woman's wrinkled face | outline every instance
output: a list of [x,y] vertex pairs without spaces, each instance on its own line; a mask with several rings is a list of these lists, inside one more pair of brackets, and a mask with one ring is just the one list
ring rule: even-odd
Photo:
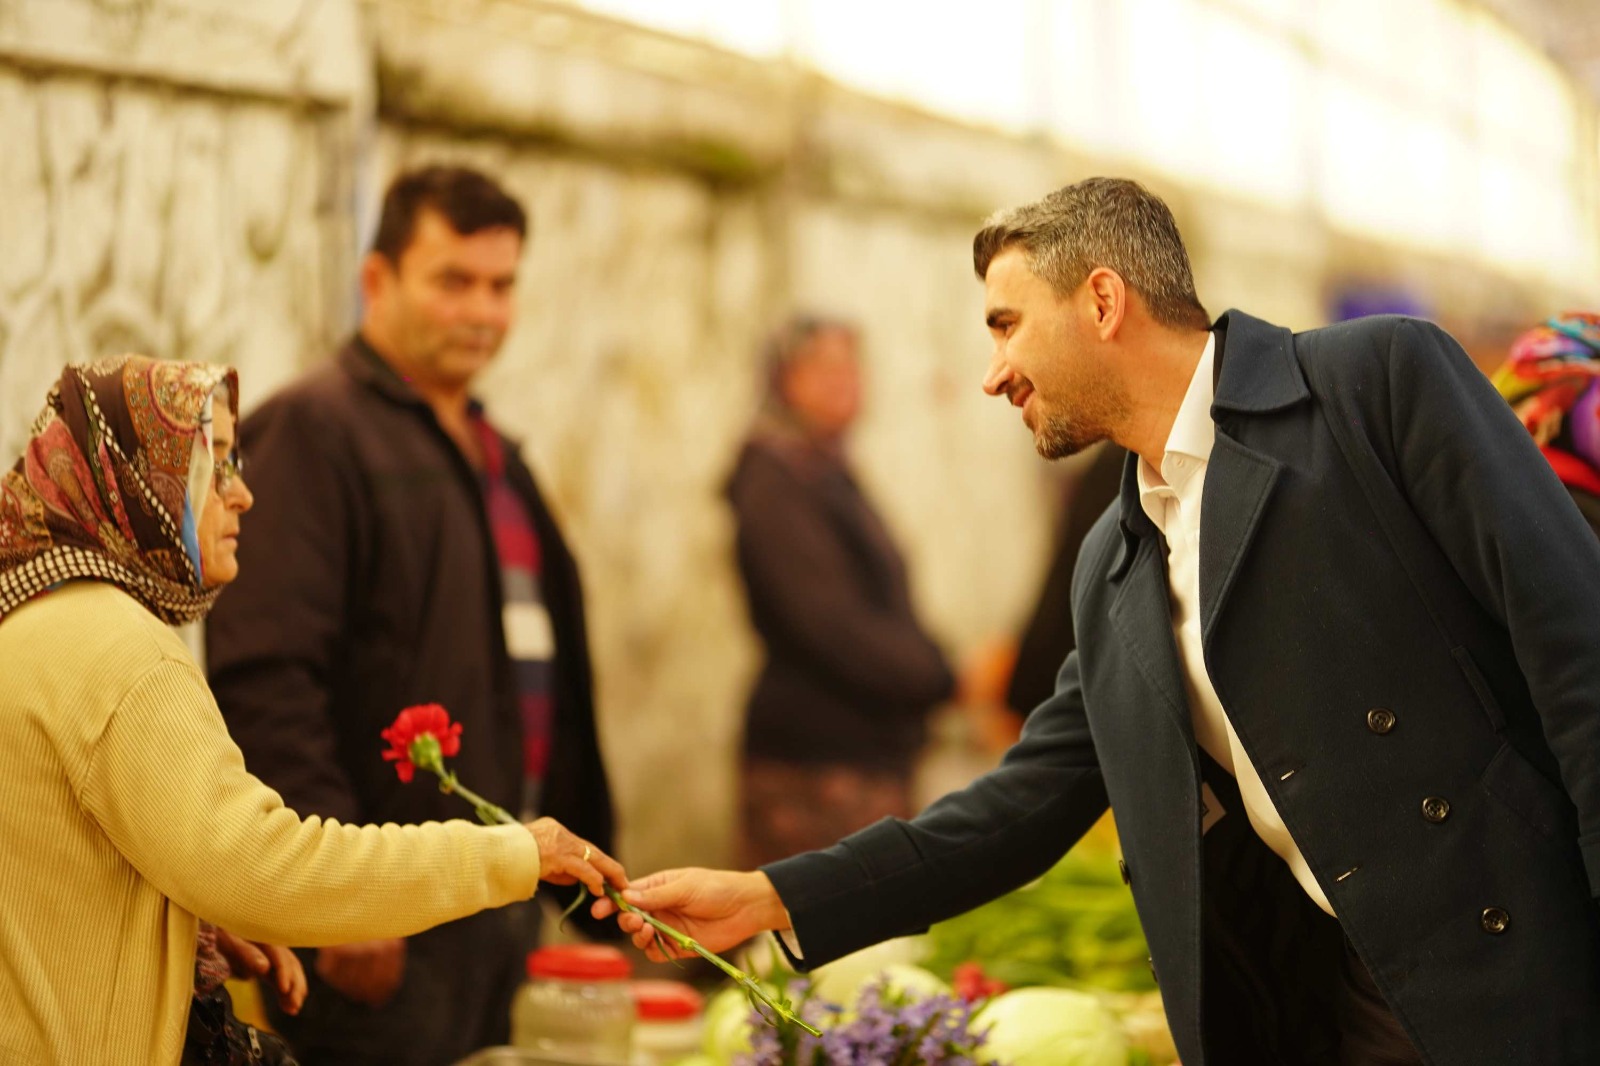
[[212,588],[232,582],[238,574],[237,548],[242,516],[253,505],[253,498],[242,477],[237,474],[236,427],[235,417],[220,401],[213,412],[213,454],[214,472],[199,519],[197,532],[205,587]]

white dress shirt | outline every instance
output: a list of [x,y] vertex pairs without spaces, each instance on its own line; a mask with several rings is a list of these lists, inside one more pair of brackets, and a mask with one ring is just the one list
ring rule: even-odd
[[[1171,619],[1185,680],[1195,736],[1199,745],[1236,778],[1248,819],[1260,839],[1287,864],[1310,898],[1330,916],[1334,912],[1271,800],[1219,700],[1205,665],[1202,648],[1199,573],[1204,479],[1215,439],[1215,426],[1210,413],[1214,395],[1215,334],[1209,338],[1166,441],[1159,472],[1141,458],[1136,472],[1141,506],[1167,542]],[[1220,815],[1212,811],[1206,825]]]

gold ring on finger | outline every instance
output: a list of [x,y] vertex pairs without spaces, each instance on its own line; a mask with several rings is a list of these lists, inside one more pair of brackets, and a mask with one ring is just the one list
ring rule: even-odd
[[588,862],[592,853],[592,847],[586,843],[582,857],[582,861]]

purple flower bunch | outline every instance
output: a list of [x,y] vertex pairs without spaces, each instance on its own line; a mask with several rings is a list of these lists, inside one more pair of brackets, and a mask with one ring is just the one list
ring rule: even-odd
[[801,1017],[823,1031],[819,1038],[792,1026],[774,1027],[752,1012],[751,1050],[734,1058],[734,1066],[947,1066],[999,1066],[980,1052],[988,1033],[970,1028],[977,1006],[949,995],[922,997],[890,988],[887,978],[869,984],[860,991],[854,1016],[846,1019],[844,1007],[813,996],[810,982],[800,977],[787,983],[786,994],[793,999]]

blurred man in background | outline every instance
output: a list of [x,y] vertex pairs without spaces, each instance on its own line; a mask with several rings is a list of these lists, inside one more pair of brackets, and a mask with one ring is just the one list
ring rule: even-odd
[[[497,353],[513,318],[515,281],[528,227],[522,207],[485,175],[461,168],[431,167],[401,174],[387,191],[373,248],[361,267],[364,314],[359,332],[333,360],[265,403],[241,428],[257,502],[241,557],[243,576],[208,621],[208,653],[213,689],[250,768],[300,813],[355,823],[417,823],[463,816],[461,801],[421,785],[404,786],[381,756],[380,732],[408,704],[440,702],[464,725],[465,744],[453,767],[489,800],[524,817],[551,815],[606,852],[613,848],[611,802],[596,735],[581,590],[573,559],[516,445],[490,424],[469,388]],[[510,1004],[538,926],[536,911],[518,908],[486,912],[412,938],[327,947],[306,958],[312,989],[300,1016],[272,1015],[306,1063],[441,1065],[508,1038]]]

